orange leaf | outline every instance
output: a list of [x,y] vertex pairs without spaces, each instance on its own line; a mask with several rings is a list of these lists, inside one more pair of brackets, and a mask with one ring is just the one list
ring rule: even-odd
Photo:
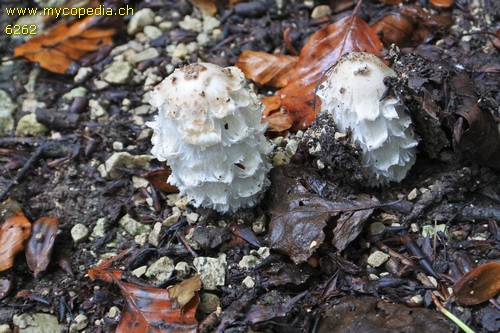
[[203,14],[204,15],[212,16],[217,12],[217,8],[213,0],[189,0],[190,3],[194,6],[198,8]]
[[163,192],[168,193],[178,193],[179,191],[177,187],[168,183],[167,180],[171,173],[171,168],[167,167],[164,169],[160,169],[147,172],[143,177],[150,182],[153,187]]
[[59,219],[51,217],[42,217],[35,221],[32,227],[33,231],[27,245],[25,252],[28,266],[35,276],[46,269],[51,260],[51,256],[59,224]]
[[99,21],[99,16],[89,16],[79,21],[73,22],[62,22],[38,36],[29,40],[25,43],[16,47],[14,51],[14,58],[22,57],[33,62],[37,62],[42,68],[59,74],[63,74],[67,73],[75,68],[72,64],[86,54],[90,52],[99,50],[103,45],[112,45],[112,36],[117,32],[116,28],[99,29],[95,26]]
[[447,13],[440,15],[432,15],[415,5],[399,7],[397,11],[389,12],[372,25],[372,29],[376,31],[378,34],[383,36],[383,40],[386,45],[395,44],[401,47],[408,46],[417,46],[428,41],[437,33],[451,25],[451,18]]
[[[123,333],[178,332],[196,332],[198,323],[194,316],[199,302],[199,297],[195,290],[191,290],[192,297],[188,303],[183,306],[178,306],[170,297],[169,290],[145,286],[140,286],[129,283],[116,281],[125,297],[126,301],[120,321],[116,329],[116,333]],[[199,275],[190,279],[199,279]]]
[[241,53],[236,62],[236,66],[242,70],[246,77],[261,85],[267,85],[278,88],[285,87],[288,83],[291,73],[297,62],[297,58],[298,57],[278,54],[272,54],[247,50],[246,50]]
[[454,0],[430,0],[431,4],[436,7],[441,8],[447,8],[451,7],[454,3]]
[[16,215],[10,217],[6,219],[0,228],[0,271],[10,269],[13,265],[15,256],[25,248],[23,242],[30,236],[31,230],[31,224],[22,212],[21,212]]
[[312,35],[301,51],[298,62],[287,86],[278,92],[284,106],[293,120],[292,130],[306,129],[315,118],[319,103],[319,98],[315,99],[314,90],[323,73],[336,63],[342,54],[349,52],[358,52],[363,51],[379,55],[383,45],[378,36],[364,20],[357,15],[361,4],[360,0],[352,15],[340,20],[321,29]]
[[281,108],[281,97],[274,95],[276,96],[271,96],[262,98],[262,102],[265,106],[264,115],[263,120],[269,122],[268,131],[273,132],[283,132],[291,128],[293,121],[287,111],[283,108]]
[[453,292],[458,303],[465,305],[475,305],[486,301],[496,296],[500,291],[500,263],[496,262],[492,262],[478,266],[469,272],[456,282],[453,287]]

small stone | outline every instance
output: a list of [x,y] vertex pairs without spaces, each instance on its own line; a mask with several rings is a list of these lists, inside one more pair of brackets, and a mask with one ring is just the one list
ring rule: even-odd
[[373,235],[373,236],[382,234],[385,230],[385,225],[380,222],[375,222],[371,224],[370,225],[370,234]]
[[179,27],[180,27],[185,30],[198,32],[202,32],[203,31],[203,27],[202,23],[199,19],[191,17],[192,16],[187,15],[183,20],[179,22]]
[[151,40],[153,40],[159,38],[163,33],[159,28],[155,26],[148,25],[143,28],[143,30],[144,34]]
[[265,221],[265,217],[266,216],[262,215],[252,223],[252,231],[256,234],[260,234],[264,233],[266,229],[265,226],[266,225]]
[[290,163],[290,159],[287,155],[287,154],[281,151],[279,151],[273,156],[272,161],[273,165],[277,166],[280,165],[285,165]]
[[181,215],[181,213],[180,212],[176,212],[172,214],[165,219],[162,224],[165,226],[171,226],[176,223],[177,223]]
[[148,25],[153,25],[155,16],[154,11],[149,8],[145,8],[136,12],[132,15],[127,27],[127,31],[129,35],[133,35],[138,32],[142,31],[143,28]]
[[116,152],[102,165],[98,167],[101,177],[105,178],[114,179],[119,177],[122,173],[115,168],[117,167],[134,168],[149,169],[149,162],[154,158],[150,155],[132,155],[127,152]]
[[78,84],[81,83],[85,82],[90,76],[92,74],[93,70],[91,67],[80,67],[78,71],[74,78],[74,82]]
[[133,64],[138,63],[143,61],[157,58],[160,56],[159,51],[155,48],[149,48],[139,53],[137,53],[130,57],[129,61]]
[[148,225],[142,224],[137,221],[130,216],[131,215],[126,214],[119,220],[119,224],[126,232],[132,236],[135,236],[150,232],[152,226]]
[[419,193],[418,189],[414,188],[408,195],[408,200],[412,201],[417,198],[417,197]]
[[292,139],[289,139],[285,148],[286,152],[286,153],[288,157],[292,157],[296,152],[298,147],[298,143],[296,140]]
[[149,243],[156,247],[158,246],[159,239],[160,239],[162,223],[158,222],[154,224],[154,226],[152,231],[149,233],[148,240]]
[[313,10],[311,14],[311,19],[316,19],[323,18],[323,17],[331,15],[332,13],[330,6],[326,5],[317,5]]
[[12,332],[9,325],[7,324],[0,324],[0,333],[10,333]]
[[205,293],[207,292],[203,293],[202,292],[200,299],[199,310],[203,312],[204,313],[210,313],[215,312],[220,305],[220,299],[218,296],[211,293]]
[[204,33],[201,33],[197,35],[196,39],[197,43],[201,46],[205,46],[206,45],[210,42],[210,38],[208,34]]
[[156,284],[162,284],[168,281],[172,275],[175,267],[172,258],[166,257],[162,257],[153,263],[146,271],[145,276],[152,279]]
[[44,313],[26,313],[19,315],[14,315],[12,321],[13,319],[13,323],[17,328],[19,333],[44,333],[61,332],[66,329],[66,325],[58,323],[57,317],[53,315]]
[[176,201],[174,205],[180,209],[182,210],[186,210],[188,204],[188,200],[186,196],[184,196],[180,198],[180,199]]
[[188,263],[181,261],[176,264],[174,269],[176,273],[176,277],[180,280],[182,280],[188,277],[190,272],[190,268]]
[[164,21],[160,23],[159,23],[158,27],[163,31],[165,31],[169,30],[173,27],[173,23],[169,21]]
[[141,116],[145,115],[148,115],[151,111],[151,109],[149,105],[144,104],[130,111],[135,115]]
[[369,280],[371,281],[375,281],[379,280],[379,276],[378,276],[375,274],[371,273],[370,275],[369,273]]
[[147,244],[148,240],[148,233],[141,233],[143,234],[136,235],[134,238],[134,242],[141,247],[145,246]]
[[15,132],[17,136],[35,136],[43,133],[47,131],[46,126],[38,122],[36,118],[36,114],[32,113],[24,116],[20,118],[16,127],[16,131]]
[[147,266],[145,265],[140,267],[139,267],[136,269],[132,271],[132,274],[137,277],[142,277],[140,276],[144,275],[147,270]]
[[131,64],[125,61],[118,60],[120,61],[114,61],[109,65],[105,69],[101,75],[101,78],[105,81],[109,83],[116,84],[123,84],[127,82],[132,72],[132,68]]
[[261,260],[258,258],[252,255],[246,255],[239,261],[238,266],[239,268],[246,269],[250,269],[254,267],[258,264],[259,264]]
[[14,127],[14,120],[13,116],[17,106],[6,91],[0,89],[0,136],[7,135]]
[[255,284],[255,283],[252,277],[251,276],[247,276],[242,282],[242,286],[246,288],[246,289],[250,289],[254,288]]
[[97,220],[92,232],[92,236],[97,237],[104,237],[106,234],[105,226],[106,220],[106,218],[100,218]]
[[413,304],[414,302],[414,304],[419,305],[423,304],[424,300],[424,298],[420,295],[414,295],[416,296],[412,296],[410,300],[411,300]]
[[175,206],[175,203],[181,199],[179,198],[181,198],[179,193],[174,193],[166,196],[166,201],[167,205],[171,206]]
[[412,233],[417,233],[419,232],[419,228],[418,224],[414,223],[413,222],[410,226],[410,229]]
[[100,103],[99,101],[92,99],[90,100],[89,101],[89,107],[91,114],[91,118],[94,119],[102,117],[107,115],[107,113],[105,109]]
[[189,52],[185,43],[179,43],[175,48],[172,53],[172,57],[175,58],[183,60],[187,55],[188,57]]
[[325,165],[323,161],[319,159],[316,162],[316,163],[318,170],[321,170],[325,168]]
[[202,24],[202,29],[203,33],[211,33],[212,31],[220,26],[220,21],[214,17],[210,16],[204,16]]
[[94,83],[95,90],[102,90],[110,86],[111,85],[107,82],[102,80],[95,79],[93,83]]
[[23,102],[21,108],[22,112],[29,113],[35,113],[38,108],[42,108],[46,107],[46,104],[42,102],[40,102],[33,97],[27,97]]
[[204,257],[200,257],[194,258],[193,263],[196,269],[199,274],[205,290],[215,290],[219,286],[224,286],[225,282],[226,268],[227,267],[226,256],[225,254],[220,254],[218,258]]
[[257,252],[262,259],[268,258],[267,257],[270,255],[270,251],[269,247],[260,247],[257,251]]
[[80,315],[77,315],[70,326],[70,330],[69,328],[70,333],[75,333],[84,329],[87,327],[89,322],[88,317],[82,314],[78,314]]
[[112,144],[112,146],[113,150],[118,151],[124,150],[123,149],[124,147],[122,142],[118,141],[114,141]]
[[385,263],[390,257],[391,256],[381,251],[375,251],[368,257],[367,262],[370,266],[374,267],[378,267]]
[[118,307],[114,306],[108,310],[108,311],[105,316],[109,318],[113,318],[121,314],[121,311]]
[[88,228],[84,225],[79,223],[73,226],[70,232],[73,240],[75,243],[79,243],[87,239],[89,232]]
[[336,132],[335,131],[334,138],[337,141],[339,141],[346,138],[347,134],[346,133]]
[[132,183],[134,187],[134,188],[138,189],[141,188],[145,188],[149,185],[149,181],[142,177],[136,176],[132,176]]
[[186,215],[186,219],[189,224],[193,224],[197,222],[199,218],[199,214],[192,212]]

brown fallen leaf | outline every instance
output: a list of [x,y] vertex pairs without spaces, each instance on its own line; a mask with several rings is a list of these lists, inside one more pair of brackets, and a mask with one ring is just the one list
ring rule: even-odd
[[269,53],[246,50],[241,53],[236,62],[236,66],[241,69],[247,78],[258,84],[271,86],[277,88],[285,87],[288,83],[291,73],[297,62],[297,57],[279,54],[269,54]]
[[178,193],[179,189],[174,185],[170,185],[167,181],[171,173],[171,169],[168,167],[163,168],[165,169],[160,169],[147,172],[144,174],[144,178],[150,182],[154,188],[163,192],[168,193]]
[[291,128],[293,121],[292,117],[290,116],[285,108],[281,108],[281,98],[275,95],[262,98],[262,102],[265,106],[263,121],[269,122],[268,131],[273,132],[283,132]]
[[427,42],[431,39],[438,33],[443,31],[453,24],[451,17],[448,13],[432,15],[425,11],[421,7],[414,5],[400,7],[394,11],[389,12],[372,25],[373,30],[378,34],[382,36],[382,40],[386,46],[393,43],[400,47],[411,46],[417,46]]
[[200,300],[197,292],[201,287],[201,281],[199,276],[195,276],[167,289],[156,288],[149,286],[141,286],[123,281],[124,276],[123,271],[111,268],[111,264],[129,253],[132,249],[128,249],[98,266],[88,270],[88,274],[91,279],[99,279],[116,284],[125,298],[125,302],[120,321],[116,329],[117,333],[183,332],[181,333],[196,332],[198,325],[195,315],[196,310]]
[[78,69],[78,60],[90,52],[97,51],[104,46],[113,44],[112,37],[119,30],[115,27],[109,28],[99,28],[98,25],[102,20],[103,16],[87,16],[81,20],[74,22],[63,21],[40,35],[28,40],[27,42],[16,47],[14,51],[14,58],[22,57],[30,61],[39,63],[41,67],[49,71],[60,74],[70,74],[74,72]]
[[463,305],[475,305],[486,301],[496,296],[500,291],[500,263],[496,262],[491,262],[476,267],[461,278],[453,285],[453,293],[457,302]]
[[[306,129],[316,116],[320,101],[315,96],[314,90],[323,74],[327,70],[337,62],[341,55],[347,52],[358,52],[363,51],[379,55],[383,47],[379,37],[366,22],[357,15],[362,2],[360,0],[352,15],[344,18],[319,30],[311,36],[301,51],[298,61],[288,81],[288,85],[276,93],[281,99],[280,106],[286,109],[285,117],[289,117],[293,120],[292,130]],[[266,114],[272,114],[275,110],[266,110]]]
[[6,219],[0,227],[0,272],[9,269],[13,266],[15,256],[24,249],[24,241],[30,236],[31,230],[31,224],[22,212],[21,212]]
[[500,168],[500,132],[493,116],[488,110],[481,109],[478,104],[479,99],[469,78],[464,74],[457,74],[451,80],[451,85],[457,93],[457,109],[453,112],[460,117],[456,121],[453,131],[453,143],[455,148],[460,154],[466,158],[477,161],[481,165],[485,165],[496,168]]
[[454,0],[430,0],[430,3],[434,6],[440,8],[449,8],[454,5]]
[[[366,220],[371,214],[375,208],[380,206],[378,200],[363,195],[355,199],[345,200],[346,199],[329,200],[310,193],[304,188],[300,181],[286,175],[287,168],[276,168],[271,171],[271,186],[268,192],[268,201],[271,218],[270,223],[270,240],[271,248],[285,253],[297,264],[306,262],[319,246],[323,243],[325,235],[323,230],[326,226],[329,219],[340,215],[340,226],[335,230],[339,233],[333,243],[339,247],[344,248],[359,235]],[[351,223],[352,227],[345,224]]]
[[33,223],[31,236],[27,244],[26,250],[25,252],[28,266],[35,276],[36,277],[41,272],[45,270],[50,262],[54,244],[58,229],[59,223],[59,219],[52,217],[43,217],[38,219]]
[[190,3],[201,11],[203,15],[212,16],[217,12],[217,7],[213,0],[189,0]]

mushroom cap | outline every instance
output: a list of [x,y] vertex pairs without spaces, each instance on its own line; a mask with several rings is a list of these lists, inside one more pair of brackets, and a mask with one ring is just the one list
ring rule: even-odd
[[396,77],[396,73],[382,62],[379,58],[372,54],[361,52],[353,52],[341,58],[332,70],[326,74],[326,80],[319,86],[317,94],[322,100],[321,112],[331,112],[339,131],[346,132],[352,130],[351,139],[362,148],[362,162],[369,175],[369,183],[375,186],[385,184],[391,181],[401,181],[415,162],[415,148],[417,144],[411,125],[411,117],[405,112],[403,102],[390,90],[384,83],[385,77]]
[[217,126],[217,120],[224,118],[234,113],[240,107],[255,101],[245,100],[245,96],[234,93],[242,89],[245,84],[245,78],[242,72],[236,67],[223,68],[209,63],[195,63],[177,69],[154,89],[150,96],[150,104],[158,108],[161,115],[173,121],[179,133],[187,143],[207,146],[221,142],[222,132],[220,126]]

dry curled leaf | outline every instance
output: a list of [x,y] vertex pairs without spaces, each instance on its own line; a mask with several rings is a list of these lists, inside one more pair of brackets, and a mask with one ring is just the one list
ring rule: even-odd
[[170,185],[167,181],[171,173],[171,169],[169,167],[165,167],[167,168],[150,171],[145,174],[144,177],[147,180],[157,189],[163,192],[168,193],[178,193],[179,191],[177,187],[173,185]]
[[0,227],[0,272],[9,269],[13,266],[15,256],[24,249],[24,241],[30,236],[31,230],[31,224],[22,212],[21,212],[6,219]]
[[125,298],[125,302],[120,321],[116,329],[116,333],[184,332],[196,332],[198,322],[194,316],[199,302],[199,297],[197,292],[201,287],[201,281],[199,276],[195,276],[180,283],[168,289],[157,288],[149,286],[137,285],[123,281],[124,276],[123,271],[111,268],[111,264],[129,253],[132,249],[128,249],[98,266],[88,270],[88,274],[91,279],[99,279],[116,284]]
[[492,114],[487,110],[481,109],[478,105],[478,97],[474,90],[474,86],[465,74],[460,74],[455,76],[451,80],[451,84],[457,95],[458,106],[455,112],[459,117],[456,122],[453,132],[453,142],[455,147],[464,157],[475,160],[480,164],[490,166],[496,168],[500,168],[500,133],[496,122]]
[[453,292],[458,303],[465,305],[475,305],[486,301],[496,296],[500,291],[500,263],[496,262],[492,262],[478,266],[469,272],[456,282],[453,287]]
[[45,270],[50,262],[54,244],[58,229],[59,223],[59,219],[51,217],[41,217],[33,223],[31,236],[27,244],[26,253],[25,251],[28,266],[36,277],[41,272]]
[[286,109],[281,108],[281,101],[280,97],[275,95],[262,98],[262,103],[265,105],[264,116],[263,120],[269,122],[268,131],[273,132],[282,132],[290,129],[293,123],[293,120],[288,113]]
[[213,0],[189,0],[190,3],[201,11],[203,15],[213,16],[217,11],[217,7]]
[[16,47],[14,51],[14,58],[22,57],[30,61],[38,63],[43,68],[49,71],[60,74],[70,74],[76,71],[79,59],[91,52],[96,51],[107,45],[112,45],[112,37],[117,32],[117,28],[99,28],[98,26],[103,17],[99,16],[89,16],[75,22],[70,22],[64,21],[41,34]]
[[382,36],[382,40],[386,45],[395,44],[401,47],[410,46],[416,46],[427,42],[431,39],[438,33],[445,30],[452,22],[450,14],[432,15],[422,9],[422,8],[415,5],[401,7],[395,11],[389,12],[372,25],[373,30]]
[[434,6],[440,8],[449,8],[454,5],[454,0],[430,0],[430,3]]
[[245,50],[241,53],[236,62],[236,66],[241,69],[247,78],[258,84],[271,86],[277,88],[281,88],[287,85],[291,73],[297,62],[297,57],[285,55]]

